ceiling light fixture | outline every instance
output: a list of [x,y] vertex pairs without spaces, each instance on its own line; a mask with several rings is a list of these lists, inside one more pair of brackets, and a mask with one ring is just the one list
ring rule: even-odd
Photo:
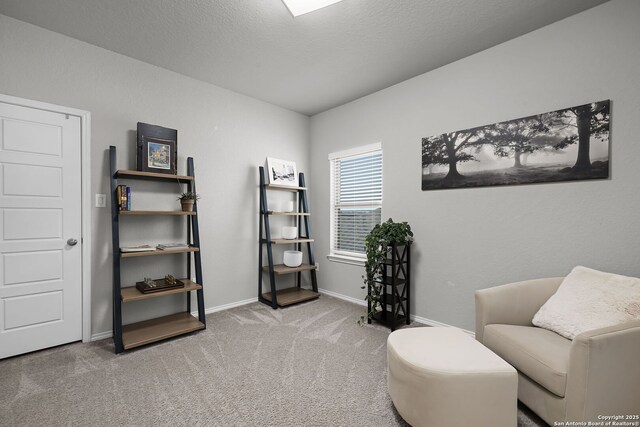
[[320,9],[338,2],[343,0],[282,0],[289,10],[291,14],[295,17]]

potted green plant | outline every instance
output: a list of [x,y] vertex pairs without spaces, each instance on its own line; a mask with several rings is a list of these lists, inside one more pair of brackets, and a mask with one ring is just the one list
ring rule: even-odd
[[375,281],[382,278],[384,271],[384,263],[388,256],[389,250],[393,244],[400,245],[406,244],[413,241],[413,233],[408,222],[403,222],[395,223],[390,217],[385,223],[375,225],[365,238],[365,250],[367,258],[365,265],[365,275],[362,276],[364,283],[361,289],[367,289],[367,294],[365,299],[368,303],[369,310],[366,317],[362,315],[358,322],[361,326],[367,319],[373,319],[376,313],[382,309],[380,301],[384,285]]
[[179,196],[177,200],[181,201],[182,211],[189,212],[193,211],[195,201],[200,199],[200,196],[194,192],[188,191],[190,192],[184,192]]

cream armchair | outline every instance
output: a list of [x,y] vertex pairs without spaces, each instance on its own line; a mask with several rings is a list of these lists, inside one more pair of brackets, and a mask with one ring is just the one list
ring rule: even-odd
[[572,341],[548,330],[533,326],[532,319],[541,306],[556,292],[563,278],[550,278],[519,282],[477,291],[475,295],[476,311],[476,338],[518,370],[518,398],[548,423],[572,421],[603,421],[603,416],[622,415],[640,415],[640,321],[589,331],[579,335]]

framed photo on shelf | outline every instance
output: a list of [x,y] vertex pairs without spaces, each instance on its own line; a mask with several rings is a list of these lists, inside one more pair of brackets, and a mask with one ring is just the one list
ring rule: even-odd
[[268,184],[273,184],[291,186],[298,186],[298,182],[297,171],[295,162],[267,157],[266,161],[267,165]]
[[147,172],[151,172],[171,174],[177,174],[177,130],[149,124],[138,122],[137,127],[137,170]]

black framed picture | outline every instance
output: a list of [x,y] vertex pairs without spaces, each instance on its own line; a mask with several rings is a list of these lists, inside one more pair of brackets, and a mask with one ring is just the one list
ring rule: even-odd
[[137,127],[137,170],[141,171],[171,174],[177,174],[177,130],[149,124],[138,122]]
[[610,179],[610,99],[589,103],[478,127],[422,138],[422,191],[430,190],[504,185],[517,185],[595,179]]

